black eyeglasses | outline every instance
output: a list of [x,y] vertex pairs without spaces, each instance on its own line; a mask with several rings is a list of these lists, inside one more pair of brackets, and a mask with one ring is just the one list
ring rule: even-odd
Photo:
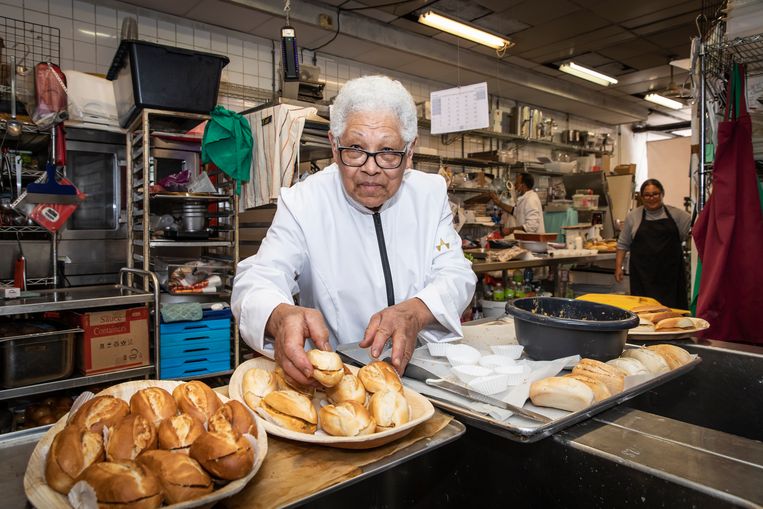
[[340,159],[343,164],[350,167],[360,167],[364,165],[369,157],[373,157],[377,166],[383,169],[388,170],[398,169],[402,165],[404,158],[408,151],[409,144],[406,144],[402,151],[385,150],[374,152],[365,150],[355,147],[349,147],[341,146],[337,139],[337,149],[340,155]]

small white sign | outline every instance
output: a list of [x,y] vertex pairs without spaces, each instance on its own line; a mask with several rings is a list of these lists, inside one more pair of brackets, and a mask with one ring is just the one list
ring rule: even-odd
[[431,102],[431,134],[439,134],[485,128],[489,127],[489,111],[487,87],[487,82],[432,92],[430,96]]

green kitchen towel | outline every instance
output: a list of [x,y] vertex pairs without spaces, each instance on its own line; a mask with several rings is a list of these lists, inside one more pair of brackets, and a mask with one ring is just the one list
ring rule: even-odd
[[247,119],[240,115],[221,106],[216,106],[205,128],[202,143],[202,163],[214,163],[218,168],[236,181],[236,195],[240,194],[241,184],[250,180],[253,143],[253,139],[250,125]]
[[163,323],[168,323],[184,321],[200,321],[203,317],[203,310],[200,302],[187,302],[185,303],[177,303],[165,304],[161,306],[161,313]]

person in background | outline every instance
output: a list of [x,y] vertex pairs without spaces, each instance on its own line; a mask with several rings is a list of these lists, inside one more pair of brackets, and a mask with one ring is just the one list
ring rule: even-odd
[[691,216],[683,210],[663,204],[664,187],[657,179],[648,179],[641,185],[640,192],[643,204],[629,212],[617,242],[617,250],[615,268],[615,280],[621,282],[623,278],[625,252],[630,251],[630,289],[632,295],[651,297],[668,307],[688,309],[687,288],[682,246],[682,242],[688,238],[691,220]]
[[508,235],[516,231],[523,231],[529,233],[545,233],[544,221],[541,201],[538,195],[534,190],[534,179],[532,175],[528,173],[519,173],[516,177],[514,187],[518,195],[515,206],[509,205],[503,202],[495,192],[491,191],[489,195],[494,204],[495,204],[516,218],[517,226],[502,228],[502,235]]
[[[329,138],[335,163],[290,188],[282,188],[274,220],[257,254],[239,263],[233,287],[232,305],[243,339],[256,350],[275,359],[289,377],[301,384],[310,384],[313,370],[304,350],[307,338],[319,349],[329,350],[341,343],[360,342],[360,347],[370,347],[371,357],[378,357],[389,339],[392,343],[392,365],[402,374],[419,338],[425,342],[450,341],[462,337],[460,315],[471,301],[477,279],[461,249],[461,240],[453,227],[445,180],[440,176],[410,169],[417,136],[416,106],[410,94],[399,82],[383,76],[367,76],[348,81],[338,94],[332,108]],[[299,293],[299,305],[295,304],[294,295]]]

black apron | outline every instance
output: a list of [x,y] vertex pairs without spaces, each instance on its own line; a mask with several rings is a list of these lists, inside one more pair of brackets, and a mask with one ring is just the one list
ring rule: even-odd
[[667,218],[656,220],[646,220],[646,209],[643,209],[641,223],[633,239],[630,250],[630,286],[632,295],[652,297],[662,304],[673,308],[688,309],[688,303],[683,255],[678,227],[665,206],[664,208]]

